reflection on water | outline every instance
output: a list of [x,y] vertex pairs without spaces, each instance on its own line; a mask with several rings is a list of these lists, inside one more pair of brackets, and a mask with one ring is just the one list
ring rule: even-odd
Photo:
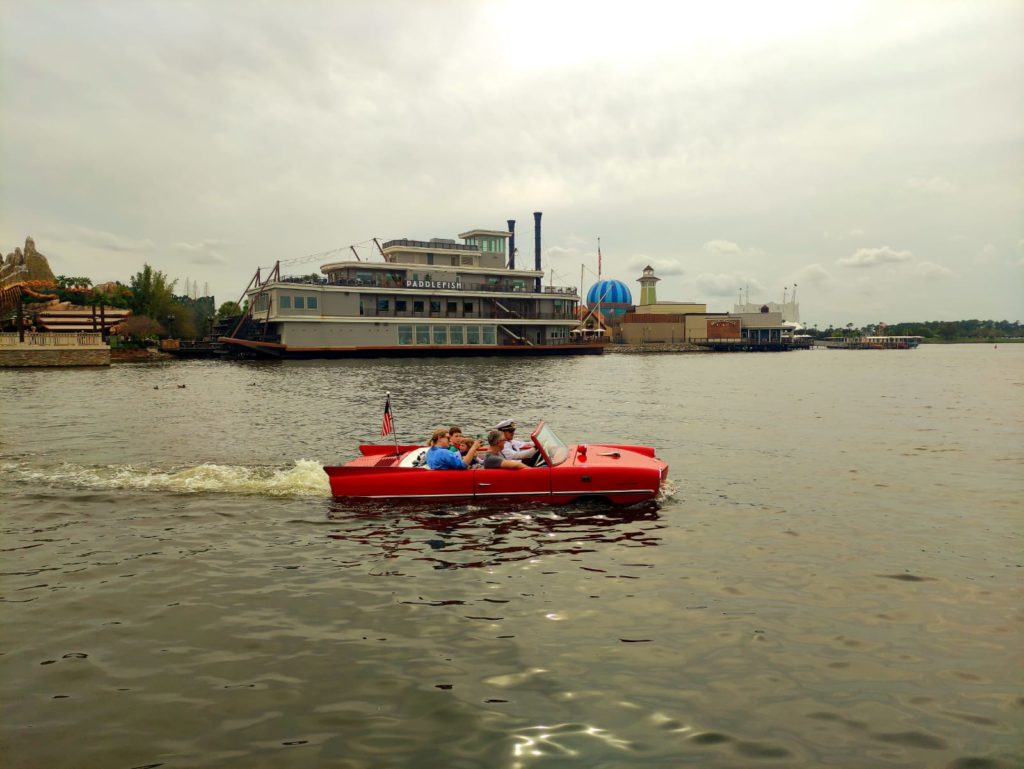
[[[350,504],[333,503],[328,518],[345,522],[344,527],[329,534],[334,539],[351,541],[368,547],[367,556],[394,559],[408,558],[431,563],[434,569],[480,568],[551,555],[576,555],[588,552],[605,543],[639,547],[654,547],[660,542],[657,532],[664,525],[659,523],[658,504],[654,502],[627,508],[601,507],[589,510],[585,507],[551,509],[512,507],[496,510],[491,505],[486,512],[475,506],[455,507],[443,515],[431,510],[396,513],[393,507],[381,505],[354,507]],[[400,564],[394,564],[389,573],[399,573]]]

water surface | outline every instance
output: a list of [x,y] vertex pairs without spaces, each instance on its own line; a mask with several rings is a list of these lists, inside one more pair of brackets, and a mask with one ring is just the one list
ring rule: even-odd
[[[342,361],[272,364],[195,362],[74,370],[0,370],[0,525],[3,535],[0,655],[3,765],[26,767],[751,767],[1014,767],[1022,764],[1022,541],[1024,346],[927,346],[915,351],[817,351],[777,354],[623,355],[557,360]],[[569,440],[647,443],[670,464],[671,487],[659,504],[632,509],[347,505],[332,500],[320,465],[343,461],[378,436],[384,390],[391,390],[400,441],[422,441],[434,426],[455,422],[476,435],[506,416],[526,425],[544,416]]]

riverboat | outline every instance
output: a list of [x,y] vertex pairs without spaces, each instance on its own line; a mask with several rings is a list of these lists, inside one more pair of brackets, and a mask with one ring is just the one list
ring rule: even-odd
[[917,336],[864,336],[862,337],[832,337],[814,341],[815,346],[830,349],[914,349],[918,347],[923,337]]
[[668,465],[655,456],[655,449],[647,446],[615,444],[567,444],[542,420],[530,436],[540,455],[537,466],[516,470],[475,467],[465,470],[428,470],[424,464],[427,447],[407,445],[361,445],[359,457],[341,466],[325,466],[333,496],[342,499],[465,503],[495,501],[555,505],[561,505],[584,501],[600,501],[619,506],[634,504],[655,499],[667,477]]
[[259,269],[243,295],[248,309],[230,332],[219,339],[234,356],[297,358],[601,354],[605,340],[582,339],[570,333],[579,325],[577,311],[580,297],[575,287],[542,286],[540,212],[535,217],[535,263],[532,269],[516,268],[515,220],[508,220],[508,230],[475,229],[459,234],[463,242],[441,238],[427,240],[395,239],[377,245],[380,261],[362,259],[353,248],[354,259],[324,263],[320,268],[321,276],[291,277],[281,274],[280,262],[264,277]]

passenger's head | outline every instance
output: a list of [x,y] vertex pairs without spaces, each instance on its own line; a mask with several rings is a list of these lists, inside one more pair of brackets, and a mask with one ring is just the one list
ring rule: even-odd
[[447,446],[449,439],[449,432],[447,428],[439,427],[433,431],[430,441],[430,446],[440,445]]
[[501,432],[495,429],[491,429],[487,435],[487,442],[491,448],[499,447],[505,440]]
[[461,441],[463,432],[461,427],[456,425],[452,425],[448,430],[451,442],[454,444],[458,444]]

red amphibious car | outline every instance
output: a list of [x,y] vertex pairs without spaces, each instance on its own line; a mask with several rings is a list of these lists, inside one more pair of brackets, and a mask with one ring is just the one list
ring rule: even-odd
[[473,468],[466,470],[430,470],[423,464],[427,448],[422,446],[398,445],[360,445],[361,456],[342,466],[325,467],[334,497],[338,498],[461,502],[500,500],[559,505],[584,500],[606,501],[616,505],[629,505],[655,498],[667,476],[668,465],[655,456],[655,449],[645,446],[610,444],[565,444],[545,422],[541,421],[531,436],[541,456],[536,466],[518,470]]

